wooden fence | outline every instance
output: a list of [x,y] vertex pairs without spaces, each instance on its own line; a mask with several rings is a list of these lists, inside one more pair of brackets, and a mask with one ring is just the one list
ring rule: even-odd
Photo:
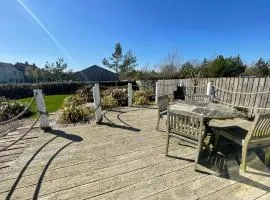
[[215,97],[222,102],[233,105],[239,107],[247,107],[250,113],[252,114],[258,110],[257,108],[270,108],[270,77],[262,78],[244,77],[246,78],[234,77],[229,77],[227,78],[202,78],[198,79],[197,86],[200,86],[195,88],[189,86],[194,86],[194,82],[190,79],[185,79],[163,80],[159,80],[160,84],[160,94],[169,94],[173,95],[177,88],[177,87],[182,86],[186,87],[186,93],[189,94],[193,93],[200,94],[206,94],[207,84],[208,82],[212,81],[214,87]]

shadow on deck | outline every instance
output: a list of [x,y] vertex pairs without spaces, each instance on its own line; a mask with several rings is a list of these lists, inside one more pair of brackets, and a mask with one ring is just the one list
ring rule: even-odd
[[[28,154],[28,158],[23,166],[18,169],[18,175],[13,179],[6,195],[7,200],[25,195],[21,199],[36,199],[55,194],[61,199],[70,198],[70,199],[89,198],[118,199],[116,198],[129,199],[132,193],[134,199],[174,199],[178,193],[182,195],[185,190],[187,199],[198,199],[224,191],[223,195],[227,194],[226,190],[229,185],[241,183],[256,189],[261,190],[265,193],[269,192],[270,169],[263,164],[266,149],[260,148],[249,151],[247,174],[238,173],[241,157],[241,148],[228,140],[220,138],[221,145],[217,154],[213,154],[207,150],[203,150],[200,154],[198,172],[193,171],[193,158],[196,150],[192,146],[174,141],[169,158],[164,156],[166,139],[165,126],[165,118],[161,122],[161,127],[159,131],[155,131],[156,119],[156,109],[134,108],[114,110],[104,113],[104,122],[94,128],[90,126],[85,128],[75,127],[71,131],[81,135],[70,134],[61,130],[51,130],[47,132],[52,137],[39,143],[36,151]],[[42,153],[47,155],[40,171],[36,173],[36,184],[18,185],[30,176],[25,172],[31,164],[32,169],[38,164],[33,162]],[[211,188],[212,192],[208,192],[208,185],[203,181],[203,177],[208,177],[212,182],[224,181],[227,185],[215,188]],[[53,173],[50,172],[52,164],[59,157],[63,157],[55,166]],[[195,194],[195,190],[200,191],[204,189],[200,196],[187,196]],[[52,144],[53,148],[48,154],[45,148]],[[24,194],[24,189],[28,187],[32,190],[28,194]],[[198,181],[201,185],[192,187],[193,182]],[[69,151],[64,154],[59,154],[68,147]],[[134,112],[138,112],[138,117],[134,116]],[[55,188],[49,185],[56,183]],[[79,147],[73,144],[79,142]],[[255,197],[249,199],[256,199],[260,194]],[[61,137],[61,141],[55,141]],[[237,182],[231,184],[231,180]],[[255,180],[253,176],[258,176]]]
[[48,145],[59,137],[61,137],[70,141],[70,142],[66,144],[57,150],[51,157],[46,164],[41,173],[37,183],[36,186],[34,194],[32,199],[38,199],[39,192],[45,175],[50,165],[57,155],[68,146],[75,142],[80,142],[84,139],[77,135],[69,134],[65,132],[64,131],[51,129],[45,133],[48,133],[56,136],[54,137],[43,144],[32,156],[23,167],[19,174],[12,185],[6,197],[6,200],[7,200],[11,199],[13,194],[16,189],[16,188],[24,174],[28,167],[31,163],[42,150]]

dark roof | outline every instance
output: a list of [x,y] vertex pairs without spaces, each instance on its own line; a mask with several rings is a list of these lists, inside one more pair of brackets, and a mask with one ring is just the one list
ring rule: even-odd
[[96,65],[93,65],[81,71],[74,73],[73,76],[76,80],[85,81],[115,81],[117,77],[118,80],[118,76],[117,74],[113,72],[103,68]]
[[10,63],[8,63],[0,62],[0,68],[7,71],[12,70],[18,70]]

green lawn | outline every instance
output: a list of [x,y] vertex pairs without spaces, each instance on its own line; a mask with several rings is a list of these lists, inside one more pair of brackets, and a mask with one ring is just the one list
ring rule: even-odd
[[[45,101],[47,112],[52,113],[52,112],[56,112],[61,106],[62,105],[65,98],[71,95],[69,94],[65,94],[61,95],[53,95],[45,96]],[[24,103],[26,103],[26,104],[30,102],[32,98],[30,96],[29,98],[25,98],[16,100],[16,101]],[[36,106],[35,102],[34,102],[31,107],[32,115],[36,116],[37,112]]]

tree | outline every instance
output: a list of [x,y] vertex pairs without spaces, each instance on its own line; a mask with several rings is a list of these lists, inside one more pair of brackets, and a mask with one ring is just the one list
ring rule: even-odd
[[245,70],[246,69],[246,65],[244,65],[239,55],[235,56],[237,57],[230,57],[225,59],[225,63],[226,67],[224,72],[224,76],[226,77],[233,76],[238,76],[242,74]]
[[137,74],[135,68],[137,65],[137,59],[132,53],[130,49],[124,57],[123,56],[123,61],[121,66],[120,64],[120,77],[124,78],[122,79],[126,79],[130,80],[134,78]]
[[124,57],[124,59],[122,65],[120,65],[120,71],[123,72],[130,72],[135,69],[135,68],[137,65],[137,60],[136,56],[133,55],[131,50],[130,49]]
[[58,61],[54,62],[56,63],[54,70],[57,77],[61,82],[62,83],[63,83],[64,73],[67,68],[67,64],[65,62],[64,64],[64,60],[63,58],[59,58]]
[[174,51],[169,52],[167,56],[168,57],[165,57],[160,66],[160,69],[163,79],[168,78],[177,78],[180,66],[180,61],[178,53],[176,50],[172,50]]
[[180,73],[180,77],[183,78],[190,78],[194,76],[196,72],[195,72],[196,70],[192,64],[190,64],[192,63],[188,61],[181,65]]
[[[190,78],[191,81],[193,85],[196,86],[198,85],[198,83],[200,76],[201,72],[198,66],[198,63],[195,61],[193,61],[193,63],[190,61],[187,62],[183,64],[182,65],[180,71],[180,77],[183,78]],[[196,92],[196,88],[194,87],[194,92],[193,90],[194,94]]]
[[71,78],[71,71],[67,71],[68,66],[67,63],[65,63],[63,58],[59,58],[55,63],[51,63],[47,62],[46,63],[43,69],[46,73],[46,74],[50,74],[51,78],[51,80],[56,81],[60,81],[62,84],[64,80],[67,80]]
[[266,61],[262,58],[261,58],[255,63],[254,68],[254,72],[256,76],[263,77],[268,76],[270,73],[270,62],[268,61]]
[[[105,58],[102,60],[102,64],[107,67],[114,70],[117,74],[122,73],[123,77],[129,77],[130,73],[133,73],[134,70],[137,65],[136,62],[137,62],[137,58],[133,55],[132,51],[130,50],[123,56],[122,52],[122,48],[120,43],[116,43],[114,50],[111,57],[109,59]],[[116,79],[116,83],[117,85],[117,81]]]
[[118,75],[119,71],[119,70],[121,66],[121,62],[123,57],[122,52],[122,48],[120,43],[117,43],[115,46],[114,52],[112,53],[112,57],[108,58],[113,62],[111,63],[109,62],[107,58],[104,58],[102,62],[103,64],[104,65],[111,69],[113,69]]
[[214,60],[211,60],[209,61],[205,59],[202,64],[201,66],[201,70],[204,77],[223,77],[238,76],[244,72],[246,67],[246,65],[244,65],[239,55],[235,57],[224,58],[222,55],[218,55]]

